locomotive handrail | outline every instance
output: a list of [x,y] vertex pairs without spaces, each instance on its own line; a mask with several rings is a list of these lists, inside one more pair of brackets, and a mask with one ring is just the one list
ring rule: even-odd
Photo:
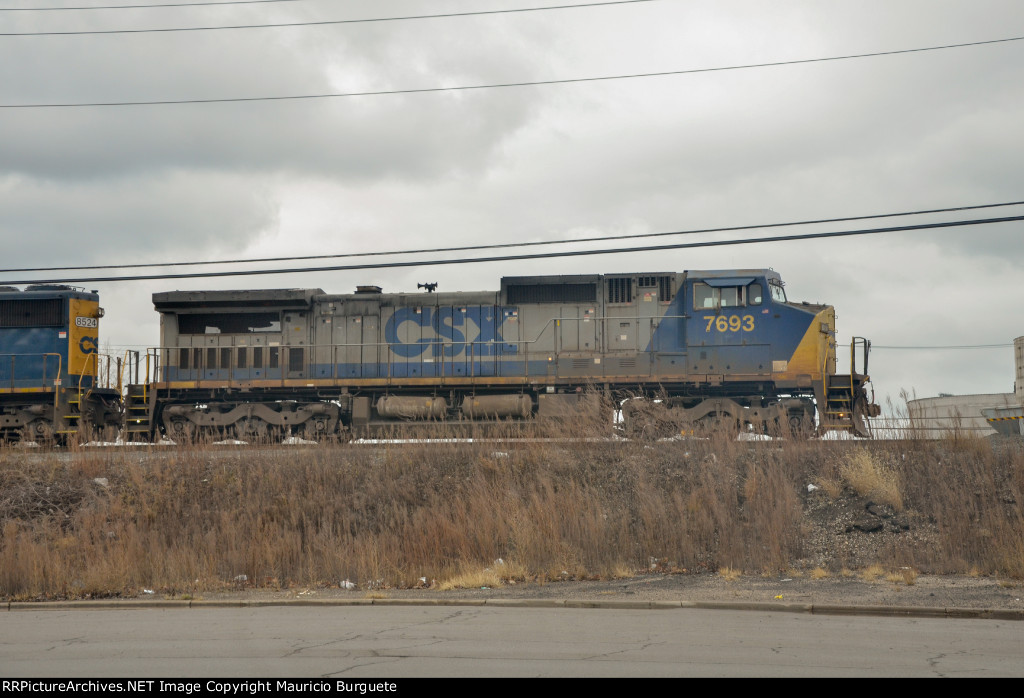
[[856,353],[856,345],[861,344],[863,351],[863,375],[868,375],[868,362],[871,342],[865,338],[861,337],[853,337],[851,341],[851,375],[856,373],[855,363]]
[[99,378],[99,353],[92,354],[87,354],[77,377],[78,381],[76,387],[78,408],[80,413],[83,399],[83,381],[90,362],[90,360],[93,364],[93,371],[92,375],[93,381],[89,391],[84,394],[88,397],[94,387],[95,388]]
[[60,353],[44,352],[46,353],[22,354],[0,354],[0,358],[6,357],[10,357],[11,374],[10,378],[11,384],[10,386],[11,390],[15,390],[15,362],[18,357],[40,357],[43,359],[42,374],[39,386],[45,390],[47,377],[46,378],[47,357],[56,357],[57,361],[57,369],[56,378],[54,378],[54,408],[56,411],[59,407],[59,392],[56,388],[60,383],[62,379],[62,357]]
[[[0,360],[6,357],[10,357],[10,387],[12,390],[16,389],[15,381],[16,371],[16,360],[21,357],[28,358],[42,358],[42,373],[37,387],[46,388],[47,374],[47,357],[57,357],[57,368],[56,377],[51,380],[58,381],[55,386],[61,381],[62,365],[62,358],[61,354],[53,352],[42,352],[40,353],[16,353],[0,354]],[[33,379],[24,379],[30,381]]]
[[[119,368],[117,378],[117,390],[119,394],[123,394],[125,385],[124,376],[125,372],[128,371],[129,381],[131,380],[131,371],[133,364],[135,369],[135,384],[139,384],[140,351],[128,349],[125,351],[123,360],[119,360]],[[148,352],[147,354],[147,362],[148,360]]]

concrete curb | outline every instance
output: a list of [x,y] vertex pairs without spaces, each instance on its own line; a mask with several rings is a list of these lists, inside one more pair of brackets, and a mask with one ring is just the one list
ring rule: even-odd
[[898,606],[866,606],[755,602],[698,601],[575,599],[433,599],[386,598],[376,599],[360,598],[354,599],[176,600],[152,599],[130,599],[36,602],[8,602],[5,609],[9,612],[49,610],[122,610],[167,609],[261,608],[297,606],[337,607],[358,606],[451,606],[537,608],[553,608],[639,610],[661,610],[692,609],[800,613],[820,615],[850,615],[925,618],[949,618],[1023,621],[1024,609],[961,608]]

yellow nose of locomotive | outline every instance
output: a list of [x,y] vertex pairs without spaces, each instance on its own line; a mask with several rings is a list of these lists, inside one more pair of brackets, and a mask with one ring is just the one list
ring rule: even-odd
[[101,314],[98,301],[71,298],[69,302],[68,363],[68,376],[79,376],[95,378],[97,373],[97,357],[99,346],[98,322]]
[[836,346],[835,311],[832,306],[819,306],[817,311],[788,362],[785,371],[776,374],[777,379],[786,380],[821,381],[826,376],[833,375],[836,371]]

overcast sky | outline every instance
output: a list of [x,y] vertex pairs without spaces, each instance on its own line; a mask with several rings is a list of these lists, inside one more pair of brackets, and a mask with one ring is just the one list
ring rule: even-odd
[[[202,260],[357,252],[485,243],[553,240],[829,218],[1024,200],[1024,40],[995,44],[828,62],[572,84],[395,95],[230,103],[71,108],[0,108],[0,234],[3,268]],[[522,13],[323,26],[76,36],[0,36],[0,105],[209,99],[397,90],[662,72],[882,52],[1024,36],[1024,5],[1018,0],[659,0],[652,2]],[[115,348],[155,346],[159,329],[150,294],[164,289],[313,287],[344,294],[371,282],[390,292],[415,291],[417,282],[437,281],[441,290],[496,290],[502,275],[635,272],[770,267],[782,273],[790,299],[834,304],[841,345],[860,335],[875,342],[870,369],[878,395],[1008,392],[1013,388],[1013,349],[897,349],[888,347],[1007,344],[1023,333],[1024,222],[958,228],[812,241],[438,267],[212,279],[82,284],[101,293],[103,341]],[[322,21],[544,6],[544,0],[301,1],[185,8],[0,13],[0,32],[76,31]],[[1020,206],[913,218],[710,235],[690,239],[734,238],[1024,214]],[[2,0],[0,7],[107,5],[116,0]],[[41,274],[4,274],[4,280],[36,278]]]

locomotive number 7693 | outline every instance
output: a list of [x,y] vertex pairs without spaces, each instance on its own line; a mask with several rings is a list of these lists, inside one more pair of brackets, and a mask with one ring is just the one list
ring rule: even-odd
[[754,319],[752,315],[743,315],[745,316],[733,315],[728,317],[720,315],[721,316],[706,316],[707,323],[706,332],[710,332],[713,328],[720,332],[753,331],[755,327]]

